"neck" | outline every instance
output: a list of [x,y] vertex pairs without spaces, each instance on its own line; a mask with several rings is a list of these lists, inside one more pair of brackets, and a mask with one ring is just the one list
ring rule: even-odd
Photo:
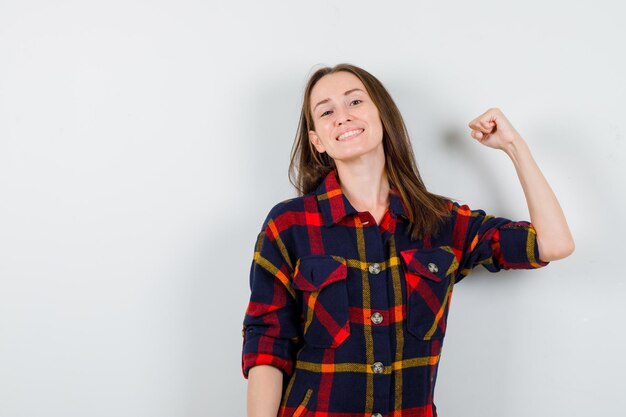
[[337,164],[338,179],[343,193],[354,208],[360,212],[367,211],[372,212],[378,212],[388,207],[389,201],[389,192],[390,188],[385,168],[385,161],[383,157],[379,162],[367,161],[369,163],[353,163],[349,164],[341,163]]

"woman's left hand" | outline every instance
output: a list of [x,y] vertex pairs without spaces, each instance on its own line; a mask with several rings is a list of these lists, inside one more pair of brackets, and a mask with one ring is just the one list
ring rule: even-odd
[[486,112],[472,120],[468,125],[472,129],[471,136],[479,142],[486,146],[496,149],[504,149],[507,145],[512,143],[521,138],[519,134],[514,128],[499,108],[489,108]]

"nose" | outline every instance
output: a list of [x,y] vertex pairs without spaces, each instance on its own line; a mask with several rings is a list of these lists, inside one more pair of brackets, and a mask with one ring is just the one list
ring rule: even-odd
[[344,108],[345,107],[341,107],[337,109],[335,113],[336,117],[335,121],[337,125],[341,125],[347,122],[351,121],[351,117],[349,113],[348,109]]

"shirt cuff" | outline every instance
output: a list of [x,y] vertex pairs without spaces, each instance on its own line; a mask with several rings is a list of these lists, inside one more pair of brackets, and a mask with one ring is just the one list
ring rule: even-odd
[[507,269],[536,269],[548,265],[549,262],[540,260],[538,247],[536,237],[536,232],[532,224],[523,220],[522,222],[512,222],[502,226],[493,237],[493,246],[494,254],[502,268]]
[[293,369],[293,362],[271,354],[254,353],[243,354],[242,363],[242,372],[245,379],[248,379],[249,370],[253,367],[259,365],[271,365],[281,370],[287,377],[291,376]]
[[247,379],[250,368],[259,365],[271,365],[283,371],[288,378],[292,375],[294,368],[294,362],[289,353],[289,345],[291,341],[287,339],[280,339],[255,333],[243,331],[244,337],[242,355],[242,372],[245,379]]

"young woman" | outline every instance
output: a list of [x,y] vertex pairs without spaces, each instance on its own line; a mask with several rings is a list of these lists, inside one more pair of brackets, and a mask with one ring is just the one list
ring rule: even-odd
[[303,416],[437,416],[433,395],[453,286],[480,264],[493,273],[501,269],[537,268],[572,254],[575,245],[560,205],[533,158],[526,143],[499,109],[492,108],[470,122],[471,136],[483,145],[504,151],[511,158],[526,197],[531,223],[496,217],[428,192],[420,178],[405,125],[395,103],[381,83],[365,70],[345,63],[314,72],[305,88],[302,112],[289,172],[300,196],[276,204],[269,212],[258,236],[250,273],[251,296],[243,324],[242,372],[248,380],[248,417]]

